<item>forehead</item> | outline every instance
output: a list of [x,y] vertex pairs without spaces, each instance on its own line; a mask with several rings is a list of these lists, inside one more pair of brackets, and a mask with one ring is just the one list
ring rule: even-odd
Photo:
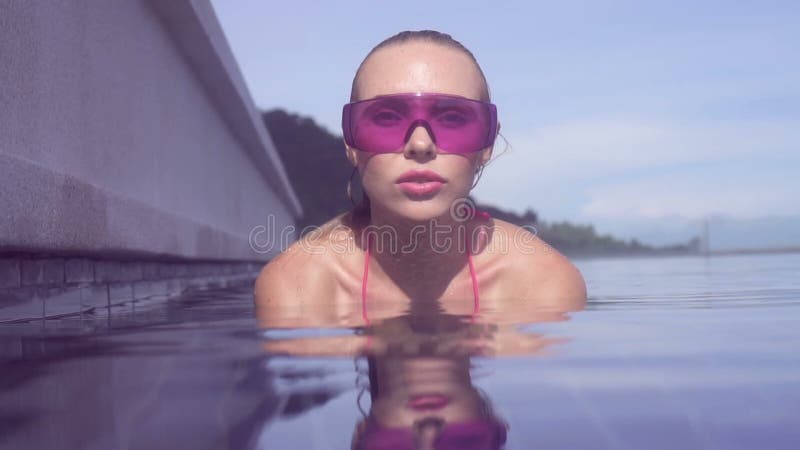
[[439,44],[427,42],[410,42],[382,48],[371,55],[364,64],[358,78],[357,95],[362,100],[381,95],[410,92],[432,92],[455,95],[480,100],[483,92],[483,80],[477,67],[468,55],[459,50]]

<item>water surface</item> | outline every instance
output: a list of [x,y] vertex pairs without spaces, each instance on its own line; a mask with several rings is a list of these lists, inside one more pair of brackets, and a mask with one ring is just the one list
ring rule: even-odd
[[[575,260],[587,281],[590,297],[587,309],[559,321],[526,320],[529,310],[507,311],[520,325],[443,314],[402,315],[371,327],[259,330],[254,318],[250,286],[194,293],[169,304],[140,304],[104,317],[83,316],[0,326],[0,448],[85,448],[90,449],[189,448],[348,449],[356,436],[373,437],[376,429],[416,423],[421,434],[447,429],[451,438],[495,438],[501,424],[507,449],[677,449],[797,449],[800,442],[800,355],[800,275],[800,255],[744,255],[715,257],[629,258]],[[370,357],[351,357],[369,341]],[[456,423],[491,424],[487,427],[449,427]]]

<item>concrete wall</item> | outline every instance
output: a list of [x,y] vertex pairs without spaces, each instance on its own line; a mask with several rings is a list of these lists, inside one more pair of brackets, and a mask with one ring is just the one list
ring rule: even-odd
[[193,296],[195,291],[211,288],[244,285],[251,287],[262,266],[259,262],[138,261],[134,260],[122,261],[107,259],[40,257],[0,257],[0,325],[6,322],[24,322],[68,316],[80,316],[87,319],[96,319],[176,298],[185,295]]
[[50,1],[0,0],[0,203],[0,250],[129,257],[171,257],[210,260],[266,260],[280,249],[258,253],[252,250],[247,239],[253,227],[266,224],[268,214],[274,215],[276,231],[292,225],[301,211],[272,143],[261,122],[209,3],[205,0],[94,0]]

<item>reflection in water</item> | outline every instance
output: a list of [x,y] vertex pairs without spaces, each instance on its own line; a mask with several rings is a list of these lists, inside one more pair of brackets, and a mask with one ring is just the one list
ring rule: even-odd
[[492,337],[488,327],[466,323],[455,316],[423,317],[404,316],[389,320],[371,330],[374,338],[379,344],[368,353],[369,389],[372,405],[368,414],[356,427],[353,439],[353,449],[500,449],[505,442],[507,426],[494,412],[489,399],[473,386],[470,373],[470,355],[480,351],[481,342]]
[[557,341],[536,335],[518,332],[515,327],[477,322],[462,316],[430,313],[426,314],[407,314],[383,320],[362,329],[361,335],[274,340],[265,341],[267,351],[303,356],[332,355],[363,357],[367,362],[368,389],[371,405],[368,411],[362,410],[361,401],[367,391],[366,385],[358,398],[358,406],[364,418],[355,425],[352,441],[352,449],[501,449],[505,443],[508,426],[494,410],[490,399],[473,385],[470,371],[473,357],[507,354],[535,354]]

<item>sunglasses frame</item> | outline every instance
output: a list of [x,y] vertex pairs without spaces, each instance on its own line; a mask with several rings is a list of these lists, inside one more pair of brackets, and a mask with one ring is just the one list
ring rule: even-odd
[[[342,113],[342,126],[344,141],[351,147],[371,153],[402,153],[402,145],[398,150],[388,151],[376,151],[360,148],[356,145],[352,128],[352,111],[356,105],[383,99],[416,97],[433,98],[440,98],[477,103],[488,110],[490,121],[485,139],[479,148],[466,151],[450,151],[437,146],[438,150],[444,153],[458,154],[465,153],[473,153],[493,146],[498,133],[497,108],[495,104],[485,101],[472,99],[458,95],[427,92],[411,92],[407,93],[401,93],[381,95],[366,99],[348,103],[343,106]],[[404,138],[406,143],[410,136],[410,132],[418,126],[424,126],[436,143],[436,136],[427,120],[417,119],[411,123]]]

